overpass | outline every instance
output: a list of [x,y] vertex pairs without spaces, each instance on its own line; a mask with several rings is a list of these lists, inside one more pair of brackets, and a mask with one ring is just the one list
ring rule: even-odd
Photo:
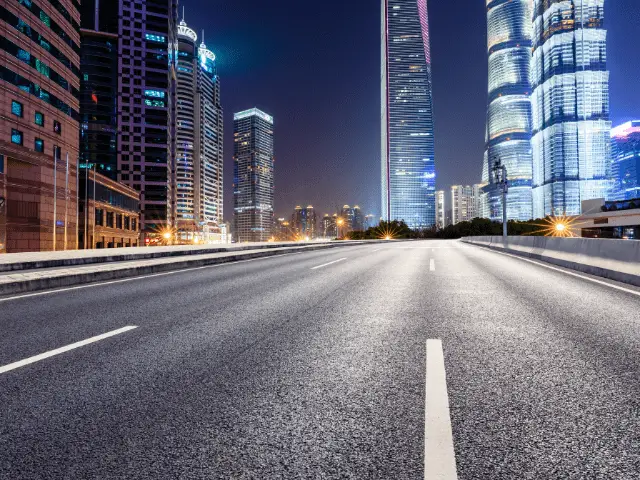
[[[527,256],[461,241],[416,241],[353,244],[311,249],[269,250],[270,256],[256,256],[255,248],[225,263],[208,263],[109,279],[3,294],[0,304],[0,478],[321,478],[440,479],[587,478],[636,479],[639,474],[640,327],[640,288]],[[49,274],[62,268],[93,270],[123,262],[176,260],[168,257],[79,264],[5,270],[3,275]],[[198,253],[212,257],[230,252]]]

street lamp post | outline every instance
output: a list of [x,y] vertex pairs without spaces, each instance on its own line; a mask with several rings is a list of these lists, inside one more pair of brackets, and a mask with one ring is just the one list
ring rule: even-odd
[[496,182],[500,187],[502,192],[502,207],[503,229],[503,237],[506,238],[508,234],[507,229],[508,224],[507,221],[507,200],[508,186],[507,171],[506,166],[502,164],[501,159],[498,159],[493,168],[494,173]]

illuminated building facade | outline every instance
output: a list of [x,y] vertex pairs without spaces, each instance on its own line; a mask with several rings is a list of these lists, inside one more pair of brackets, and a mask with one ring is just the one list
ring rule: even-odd
[[1,0],[0,5],[0,19],[2,58],[0,75],[0,252],[52,251],[77,248],[77,225],[78,221],[77,196],[80,77],[80,15],[78,2],[61,2],[56,0],[24,1]]
[[119,0],[118,15],[118,103],[117,180],[140,192],[141,212],[140,226],[144,237],[161,237],[163,229],[173,228],[175,221],[173,215],[175,200],[172,196],[172,171],[175,167],[175,70],[177,19],[177,0]]
[[209,243],[221,240],[222,210],[222,199],[223,147],[222,142],[223,126],[219,78],[216,73],[215,56],[203,42],[197,47],[197,33],[189,28],[183,18],[179,24],[177,33],[178,49],[176,64],[177,92],[176,97],[176,159],[173,179],[175,204],[175,218],[176,240],[182,243],[201,242]]
[[452,222],[453,225],[465,221],[469,221],[478,216],[477,214],[479,189],[477,185],[469,186],[456,185],[451,187],[451,200]]
[[640,119],[623,124],[612,129],[611,133],[612,145],[612,169],[614,184],[612,199],[620,201],[636,199],[640,199]]
[[254,108],[234,114],[234,234],[237,242],[263,242],[268,240],[273,227],[274,197],[274,117]]
[[494,172],[494,167],[499,162],[506,166],[509,189],[507,197],[507,218],[517,220],[528,220],[532,218],[532,171],[530,77],[532,28],[531,23],[532,5],[531,0],[487,0],[488,56],[488,101],[486,147],[483,168],[484,195],[479,201],[483,202],[477,213],[495,220],[502,220],[502,191]]
[[382,218],[386,220],[403,220],[412,228],[426,228],[435,224],[435,180],[431,64],[427,7],[427,0],[382,0],[382,25],[381,114],[382,150],[381,154]]
[[609,108],[609,73],[606,66],[606,31],[604,27],[604,0],[566,0],[560,1],[534,0],[532,80],[533,130],[533,213],[536,218],[552,215],[576,215],[581,213],[581,201],[596,198],[607,198],[613,185],[610,179],[611,151]]
[[445,193],[442,189],[436,192],[436,229],[443,229],[446,225],[445,218]]
[[293,214],[291,223],[295,232],[297,237],[304,239],[314,239],[318,236],[317,221],[317,216],[313,207],[310,205],[305,208],[300,206],[296,206]]

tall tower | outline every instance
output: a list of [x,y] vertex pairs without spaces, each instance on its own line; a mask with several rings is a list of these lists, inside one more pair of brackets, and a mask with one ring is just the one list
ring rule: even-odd
[[274,199],[274,156],[273,117],[255,108],[254,108],[234,114],[234,234],[237,242],[263,242],[269,239],[273,225]]
[[161,236],[162,230],[173,227],[172,171],[175,158],[175,72],[177,17],[177,0],[165,0],[161,2],[154,0],[119,0],[118,25],[118,109],[117,180],[130,186],[141,192],[141,229],[144,237]]
[[507,197],[507,219],[526,221],[532,218],[532,160],[531,137],[531,88],[529,79],[531,66],[531,26],[532,0],[487,0],[488,52],[488,103],[485,157],[483,168],[483,182],[488,184],[482,189],[486,194],[486,213],[492,220],[502,220],[502,190],[494,173],[494,166],[499,163],[506,166],[509,186]]
[[581,200],[608,197],[612,184],[610,177],[610,140],[611,123],[609,119],[609,73],[606,66],[606,31],[604,27],[604,0],[568,0],[549,2],[545,0],[534,0],[532,80],[533,132],[533,190],[534,216],[538,218],[548,215],[576,215],[581,213]]
[[431,66],[427,7],[427,0],[382,0],[382,62],[381,76],[382,188],[382,216],[384,220],[403,220],[412,228],[426,228],[435,224],[435,177]]
[[222,213],[223,129],[219,79],[216,71],[215,56],[203,42],[197,47],[197,33],[186,24],[183,17],[178,26],[178,53],[176,63],[177,88],[176,93],[176,159],[174,172],[173,187],[175,202],[175,218],[176,238],[181,242],[203,241],[207,243],[221,240]]
[[222,239],[223,217],[223,110],[221,104],[220,82],[216,66],[216,56],[206,45],[203,38],[198,50],[198,64],[197,75],[195,123],[197,127],[196,144],[196,172],[198,180],[196,191],[198,204],[198,220],[204,231],[204,235],[212,240]]

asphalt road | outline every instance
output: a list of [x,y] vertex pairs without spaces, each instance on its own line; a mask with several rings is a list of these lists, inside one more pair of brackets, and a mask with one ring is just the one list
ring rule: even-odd
[[281,256],[26,297],[0,300],[0,367],[128,326],[138,327],[0,374],[0,479],[334,479],[424,479],[425,425],[425,344],[428,339],[442,339],[457,471],[459,479],[640,479],[640,289],[625,290],[506,255],[453,241],[427,241],[371,245]]

